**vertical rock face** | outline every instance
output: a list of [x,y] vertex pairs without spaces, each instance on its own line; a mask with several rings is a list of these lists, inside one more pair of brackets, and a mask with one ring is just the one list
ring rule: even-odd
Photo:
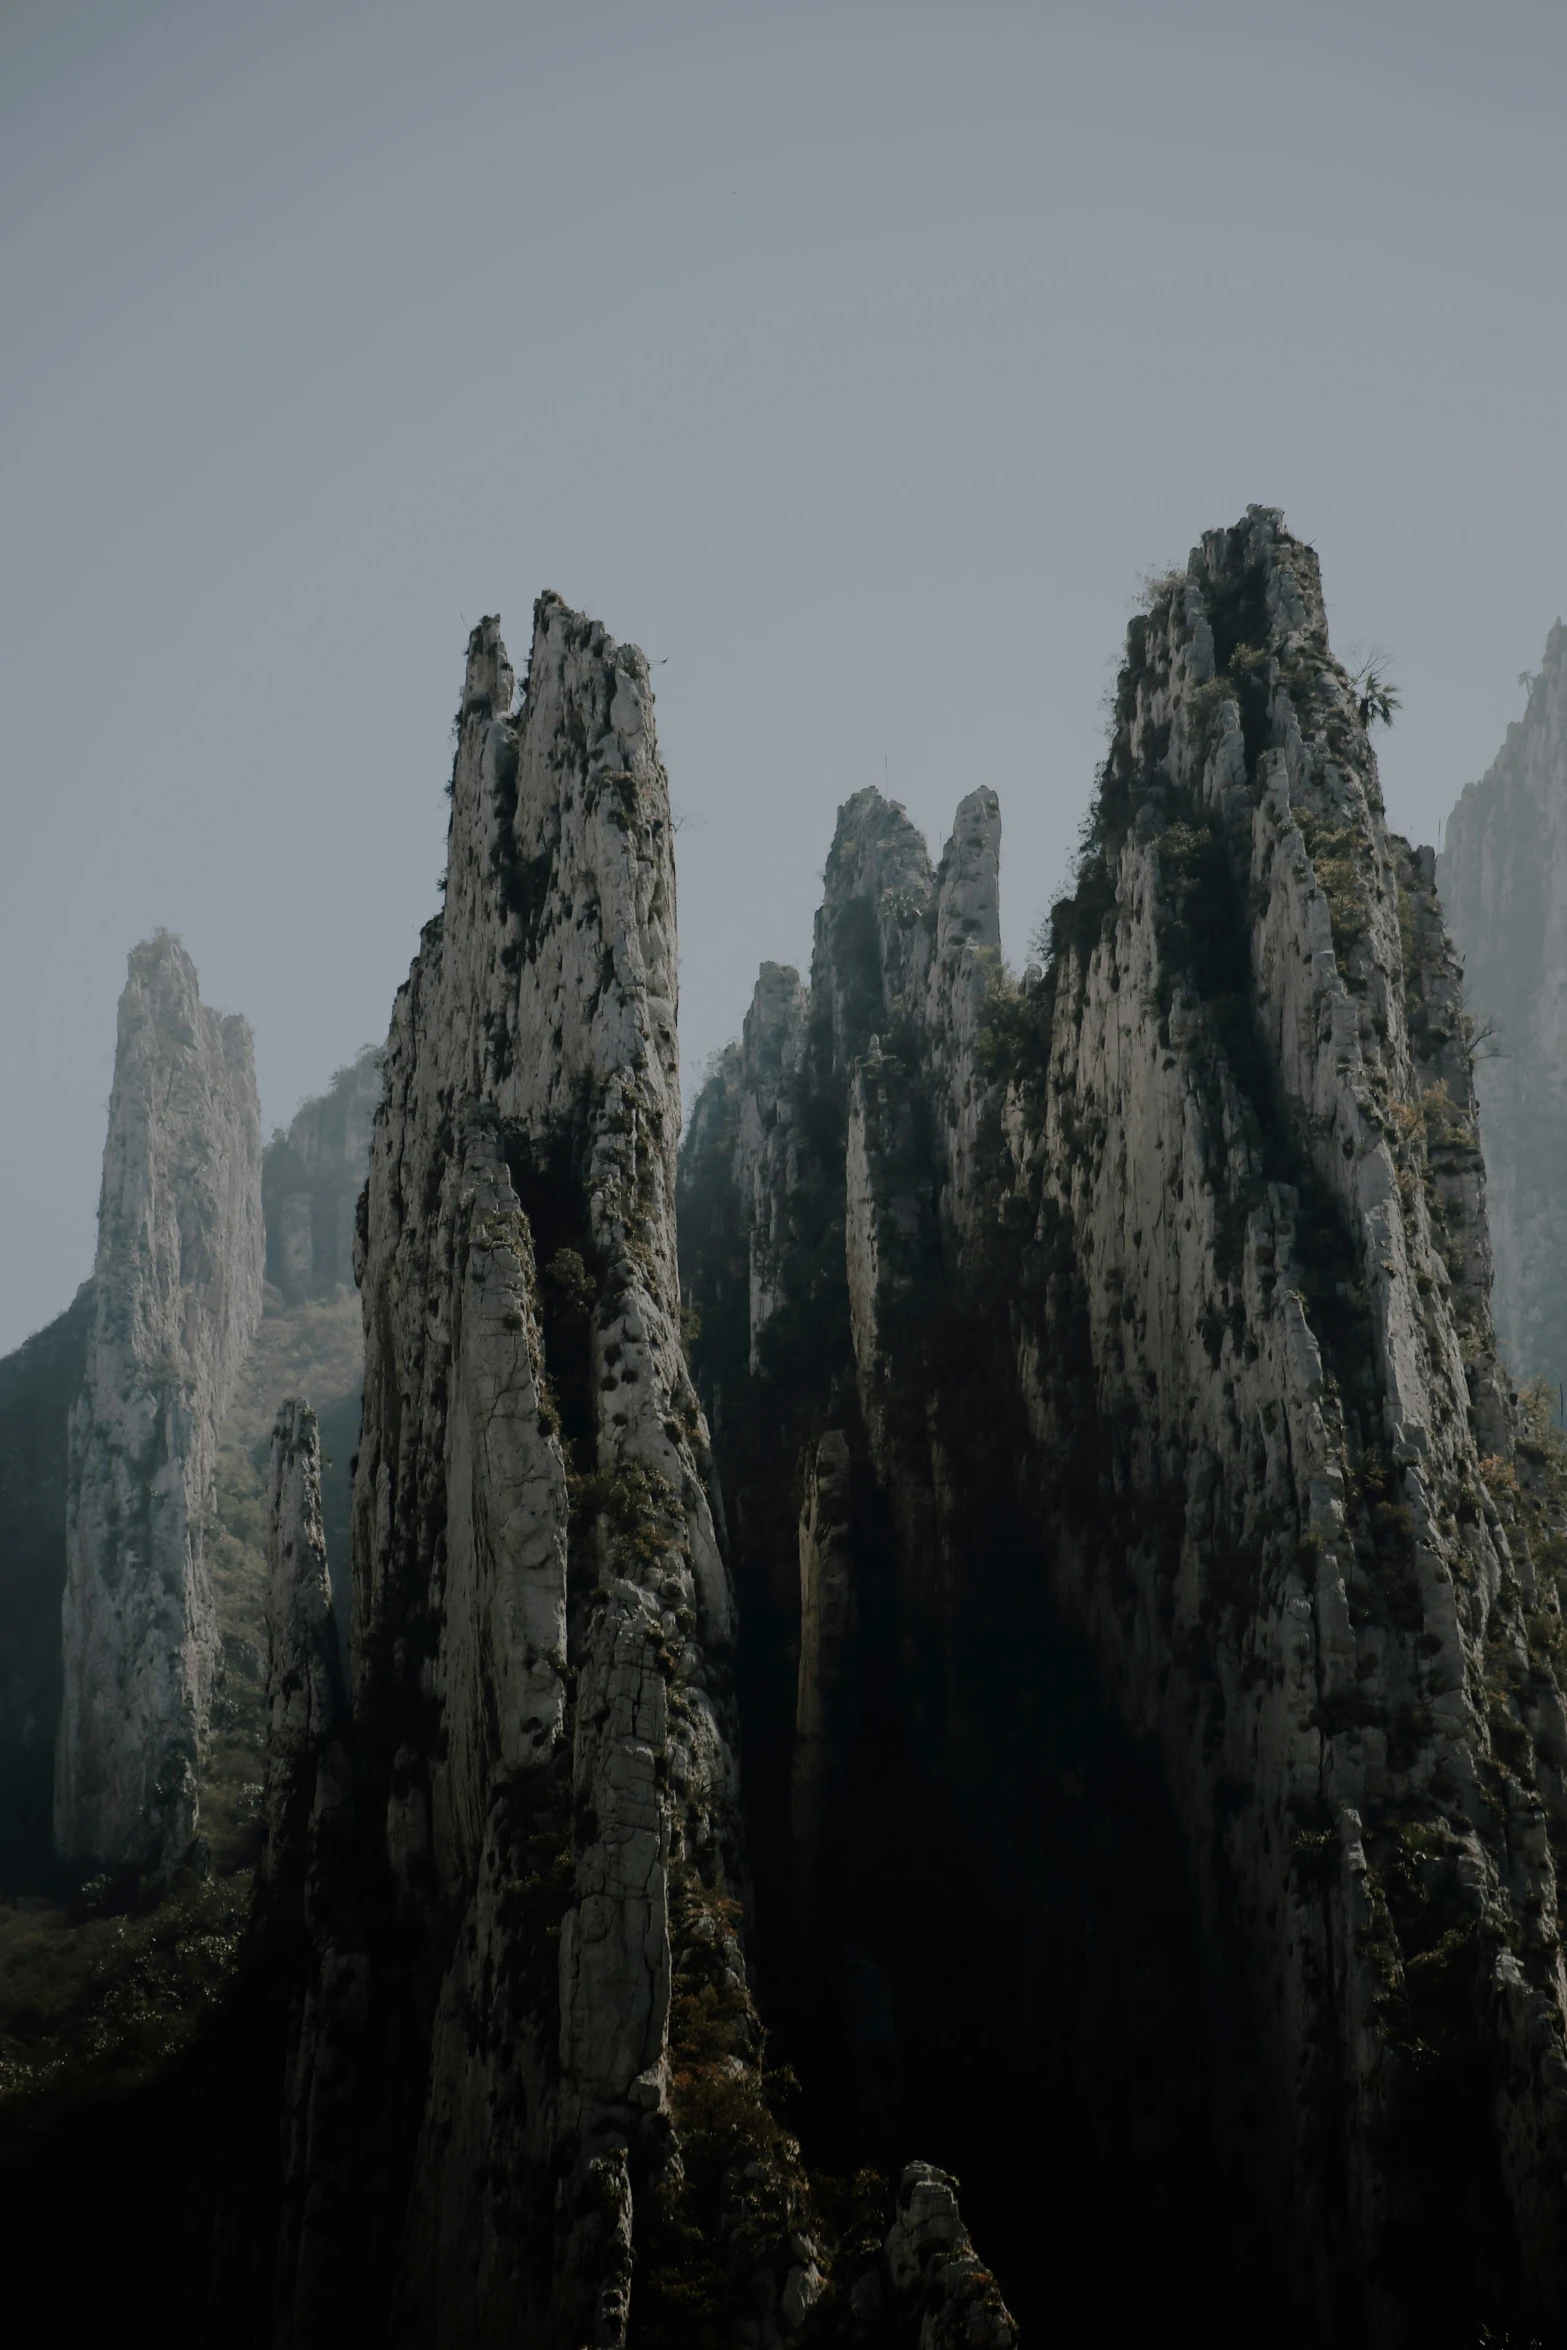
[[1438,877],[1447,919],[1465,970],[1465,1004],[1478,1036],[1475,1074],[1486,1163],[1495,1276],[1493,1314],[1503,1355],[1517,1380],[1543,1375],[1556,1386],[1567,1378],[1567,1207],[1561,1184],[1567,1157],[1567,628],[1559,619],[1550,632],[1523,719],[1509,726],[1504,746],[1484,778],[1466,788],[1449,818]]
[[205,1738],[218,1639],[203,1554],[204,1522],[211,1505],[217,1427],[260,1316],[262,1265],[259,1118],[249,1026],[201,1004],[195,969],[177,941],[165,934],[134,950],[121,1003],[84,1384],[71,1416],[63,1635],[63,1701],[56,1752],[55,1840],[63,1858],[168,1867],[184,1856],[196,1831],[196,1771]]
[[305,1402],[291,1399],[282,1405],[272,1437],[268,1476],[266,1754],[262,1812],[263,1841],[256,1882],[257,1923],[264,1942],[270,1940],[273,1919],[296,1931],[313,1923],[319,1911],[320,1891],[305,1882],[325,1843],[323,1819],[340,1820],[352,1799],[346,1755],[348,1715],[322,1522],[320,1438],[315,1416]]
[[266,1276],[288,1303],[332,1296],[339,1287],[352,1287],[356,1205],[367,1169],[374,1116],[381,1097],[381,1048],[369,1046],[337,1074],[324,1094],[303,1104],[286,1131],[276,1131],[262,1158],[262,1193],[266,1232]]
[[842,1431],[826,1430],[807,1454],[800,1531],[800,1642],[792,1779],[792,1827],[801,1942],[807,1953],[820,1939],[821,1925],[813,1913],[830,1877],[823,1846],[835,1840],[843,1814],[845,1759],[852,1751],[855,1730],[858,1594],[853,1551],[852,1457]]
[[[683,1169],[683,1236],[745,1600],[779,1588],[778,1501],[816,1427],[838,1427],[867,1481],[833,1529],[835,1581],[857,1592],[860,1682],[925,1803],[944,1795],[982,1869],[969,1915],[1014,1933],[1052,2076],[1051,2031],[1092,2049],[1100,1999],[1113,2007],[1088,2112],[1124,2140],[1162,2132],[1176,2167],[1260,2190],[1282,2258],[1328,2339],[1403,2340],[1410,2325],[1561,2306],[1567,2061],[1556,1866],[1567,1841],[1555,1527],[1563,1481],[1545,1430],[1513,1431],[1487,1313],[1490,1260],[1468,1043],[1430,857],[1387,832],[1370,745],[1327,637],[1315,557],[1256,507],[1236,529],[1210,534],[1131,628],[1111,744],[1076,891],[1055,910],[1050,966],[1015,986],[996,967],[994,801],[966,801],[939,877],[930,877],[901,812],[864,793],[840,813],[797,1060],[762,1065],[758,1011],[696,1108]],[[1183,2102],[1173,2018],[1141,2067],[1161,2088],[1142,2104],[1120,2071],[1138,1989],[1194,1961],[1211,2006],[1208,2113]],[[1140,1911],[1081,1859],[1068,1825],[1096,1768],[1087,1821],[1148,1872]],[[801,1614],[800,1772],[819,1779],[821,1703]],[[898,1809],[862,1754],[849,1770],[852,1838]],[[982,1929],[951,1975],[971,2030],[983,2025]],[[1147,1891],[1178,1849],[1198,1896],[1195,1921]],[[1081,1638],[1129,1743],[1119,1750],[1071,1660]],[[806,1451],[805,1586],[822,1582],[821,1509]],[[1140,1792],[1131,1757],[1158,1757],[1165,1809]],[[895,2008],[918,2012],[884,1922]],[[1062,1924],[1080,1906],[1091,1931],[1077,1957]]]
[[54,1744],[61,1702],[61,1600],[64,1586],[68,1418],[82,1381],[92,1310],[91,1283],[85,1283],[67,1311],[0,1362],[0,1658],[0,1886],[8,1891],[39,1890],[53,1875],[52,1819]]
[[[1552,2307],[1562,2291],[1563,1991],[1551,1820],[1559,1784],[1558,1593],[1496,1507],[1510,1451],[1486,1306],[1490,1259],[1457,967],[1440,926],[1431,857],[1387,833],[1370,747],[1328,643],[1314,556],[1256,508],[1236,530],[1211,534],[1131,633],[1091,851],[1038,1000],[1049,1081],[1009,1088],[1004,1208],[1029,1207],[1013,1331],[1056,1573],[1136,1720],[1158,1737],[1193,1852],[1211,1946],[1230,1945],[1249,1985],[1271,2142],[1327,2327],[1362,2309],[1384,2337],[1444,2287],[1473,2289],[1486,2238],[1512,2244],[1525,2296]],[[1451,2262],[1466,2212],[1477,2232]]]
[[[813,1580],[820,1545],[790,1514],[765,1530],[746,1521],[777,1468],[751,1476],[739,1463],[765,1453],[792,1459],[814,1423],[837,1433],[833,1489],[847,1495],[849,1453],[869,1460],[898,1533],[900,1600],[912,1737],[948,1762],[949,1705],[939,1685],[954,1628],[954,1588],[938,1530],[944,1463],[927,1427],[929,1395],[904,1409],[916,1356],[939,1390],[945,1331],[929,1318],[945,1267],[957,1279],[984,1179],[982,1125],[995,1091],[979,1045],[989,993],[999,973],[999,803],[987,789],[964,800],[938,871],[902,808],[869,789],[844,805],[828,860],[808,997],[792,970],[764,965],[739,1046],[723,1059],[696,1106],[683,1160],[683,1235],[704,1335],[700,1351],[721,1442],[731,1434],[737,1511],[761,1606],[780,1619],[800,1607],[801,1573]],[[801,1648],[800,1735],[815,1750],[821,1731],[803,1726],[813,1706],[814,1641]],[[735,1385],[742,1316],[746,1385]],[[777,1623],[763,1637],[787,1645]]]
[[[453,780],[447,895],[394,1010],[357,1250],[366,1339],[364,1414],[354,1493],[354,1694],[351,1726],[337,1737],[307,1421],[284,1413],[273,1454],[272,1757],[260,1947],[296,1952],[284,2081],[282,2210],[273,2329],[280,2344],[340,2340],[663,2348],[729,2338],[775,2349],[806,2334],[835,2292],[845,2338],[876,2345],[961,2290],[999,2342],[1016,2338],[994,2285],[955,2236],[938,2263],[930,2230],[899,2269],[862,2195],[850,2271],[840,2281],[797,2146],[772,2115],[744,1951],[731,1659],[736,1631],[703,1419],[682,1353],[674,1220],[678,1120],[674,877],[668,803],[644,658],[548,595],[539,601],[522,706],[494,620],[472,635]],[[823,1438],[818,1532],[827,1534],[833,1446]],[[841,1629],[823,1581],[822,1653]]]
[[678,1122],[674,882],[667,797],[644,658],[548,596],[540,601],[522,710],[495,621],[472,635],[454,776],[446,911],[430,926],[393,1018],[358,1253],[366,1332],[366,1396],[354,1499],[356,1878],[329,1913],[292,2066],[280,2338],[310,2341],[353,2303],[428,2341],[620,2340],[634,2212],[668,2170],[671,2144],[671,2010],[687,1943],[731,1883],[737,1825],[725,1672],[733,1613],[706,1485],[706,1435],[680,1349],[672,1199]]

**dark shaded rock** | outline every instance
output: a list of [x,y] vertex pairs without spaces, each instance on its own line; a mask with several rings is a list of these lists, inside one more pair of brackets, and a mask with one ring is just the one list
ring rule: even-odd
[[0,1363],[0,1619],[5,1625],[0,1650],[0,1887],[9,1892],[41,1890],[55,1879],[52,1818],[55,1733],[61,1704],[61,1605],[65,1576],[68,1417],[81,1386],[92,1314],[91,1285],[84,1282],[69,1308]]
[[1465,977],[1463,1014],[1476,1045],[1475,1084],[1487,1168],[1489,1216],[1496,1270],[1492,1306],[1499,1343],[1515,1380],[1543,1377],[1559,1392],[1567,1376],[1567,1208],[1561,1174],[1567,1162],[1567,1006],[1562,991],[1567,962],[1567,628],[1559,619],[1547,637],[1540,670],[1529,679],[1528,704],[1484,778],[1466,787],[1448,820],[1437,881]]
[[[913,2094],[947,2125],[1024,2323],[1061,2313],[1066,2247],[1129,2199],[1152,2212],[1160,2249],[1138,2272],[1103,2264],[1064,2311],[1108,2338],[1139,2335],[1172,2289],[1224,2340],[1292,2310],[1335,2342],[1560,2306],[1565,2053],[1556,1869],[1562,1831],[1559,1532],[1567,1478],[1538,1428],[1519,1451],[1487,1315],[1490,1259],[1470,1057],[1430,856],[1390,836],[1356,694],[1329,651],[1315,557],[1258,507],[1234,531],[1211,533],[1134,623],[1076,886],[1053,912],[1050,963],[1017,985],[998,966],[993,797],[966,801],[936,876],[901,811],[863,792],[841,810],[796,1049],[759,1053],[788,987],[775,971],[694,1111],[682,1168],[682,1247],[701,1332],[694,1356],[732,1506],[747,1721],[763,1724],[755,1840],[764,1985],[810,1915],[842,1938],[842,1987],[794,2023],[846,2143],[864,2139],[875,2099],[853,2094],[869,1979],[881,1978]],[[811,1815],[785,1816],[779,1652],[818,1650],[788,1598],[789,1535],[803,1485],[805,1591],[822,1578],[817,1432],[841,1429],[851,1461],[833,1517],[834,1584],[852,1597],[859,1705],[837,1709],[834,1879]],[[1050,2178],[1057,2258],[1026,2255],[1037,2209],[987,2166],[1021,2095],[1075,2150]],[[799,1773],[824,1779],[814,1667],[800,1676]],[[1214,2296],[1202,2212],[1219,2214],[1229,2295]]]
[[249,1025],[201,1004],[195,968],[175,938],[164,932],[133,951],[120,1005],[84,1382],[71,1414],[63,1630],[63,1698],[56,1751],[54,1834],[62,1859],[168,1869],[183,1860],[197,1834],[199,1781],[220,1644],[204,1547],[214,1496],[218,1429],[260,1318],[262,1263],[259,1117]]

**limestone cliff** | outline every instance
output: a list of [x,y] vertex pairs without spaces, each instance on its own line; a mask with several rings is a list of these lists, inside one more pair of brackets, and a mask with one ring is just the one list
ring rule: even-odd
[[63,1637],[63,1700],[56,1751],[54,1837],[63,1858],[166,1868],[184,1857],[197,1831],[197,1772],[205,1741],[218,1641],[204,1552],[219,1424],[260,1316],[262,1267],[259,1118],[249,1026],[201,1004],[195,967],[174,938],[163,933],[133,951],[120,1007],[84,1383],[70,1418]]
[[1377,2339],[1464,2291],[1555,2309],[1562,2293],[1563,1993],[1551,1821],[1560,1808],[1559,1598],[1520,1521],[1502,1525],[1511,1448],[1486,1308],[1490,1259],[1458,969],[1441,927],[1431,856],[1388,834],[1370,744],[1328,641],[1315,558],[1262,509],[1210,536],[1130,633],[1111,748],[1078,893],[1057,915],[1052,973],[1037,991],[1049,1080],[1014,1079],[1005,1108],[1004,1210],[1027,1203],[1014,1334],[1055,1572],[1134,1719],[1158,1738],[1186,1829],[1211,1946],[1230,1943],[1250,1992],[1267,2137],[1325,2329],[1361,2321]]
[[1521,1381],[1542,1375],[1558,1388],[1567,1377],[1567,1206],[1561,1179],[1567,1160],[1567,628],[1559,619],[1548,636],[1540,670],[1530,678],[1527,707],[1483,779],[1466,787],[1449,818],[1437,877],[1452,937],[1464,965],[1466,1011],[1477,1037],[1475,1078],[1486,1163],[1495,1278],[1492,1304],[1498,1339],[1512,1375]]
[[[461,714],[444,914],[430,925],[393,1017],[359,1245],[366,1341],[365,1408],[353,1503],[355,1859],[325,1895],[313,1978],[290,2064],[278,2338],[309,2342],[344,2321],[441,2342],[621,2340],[634,2250],[662,2223],[677,2253],[680,2101],[727,2089],[737,2126],[758,2100],[760,2036],[727,1925],[738,1835],[728,1682],[733,1610],[709,1497],[705,1432],[680,1351],[672,1200],[678,1123],[673,843],[643,656],[543,597],[521,709],[495,621],[473,632]],[[671,2057],[706,1982],[702,2045]],[[776,2288],[792,2273],[785,2226]]]
[[[1256,2195],[1259,2308],[1303,2301],[1324,2340],[1377,2340],[1562,2306],[1567,2080],[1556,1868],[1567,1828],[1556,1530],[1564,1479],[1543,1426],[1513,1427],[1486,1310],[1491,1269],[1468,1043],[1430,857],[1390,835],[1356,698],[1329,649],[1315,557],[1260,508],[1207,538],[1134,624],[1076,889],[1054,912],[1049,965],[1012,984],[995,955],[996,812],[988,793],[965,802],[939,876],[898,809],[863,793],[840,813],[807,998],[774,969],[694,1116],[682,1176],[682,1231],[748,1626],[756,1592],[787,1636],[788,1498],[802,1491],[798,1788],[824,1784],[822,1738],[846,1664],[822,1626],[856,1624],[858,1690],[903,1761],[902,1807],[955,1806],[982,1932],[948,1976],[976,2028],[991,2009],[980,1947],[1006,1918],[1035,1986],[1037,2078],[1070,2097],[1068,2042],[1092,2051],[1105,1990],[1113,2007],[1083,2126],[1122,2117],[1120,2187],[1140,2129],[1225,2186],[1204,2204],[1232,2225]],[[1186,1967],[1209,2020],[1195,2052],[1175,2028],[1124,2078],[1141,1979]],[[857,1854],[898,1815],[900,1789],[863,1742],[839,1756],[839,1841]],[[1091,1817],[1166,1886],[1135,1919],[1064,1833],[1096,1768]],[[921,1970],[903,1963],[895,1887],[866,1896],[859,1911],[890,1982],[895,2032],[917,2044]],[[854,1469],[824,1479],[821,1428],[838,1429]],[[1162,1802],[1138,1791],[1133,1758],[1157,1764]],[[1196,1904],[1187,1917],[1168,1877],[1175,1852]],[[1119,1716],[1121,1743],[1095,1712],[1088,1678]],[[1179,2075],[1191,2055],[1208,2089],[1193,2101]]]
[[357,1203],[367,1167],[374,1115],[381,1096],[381,1049],[369,1046],[337,1073],[324,1093],[303,1103],[286,1130],[277,1129],[262,1158],[262,1195],[266,1235],[266,1278],[290,1305],[307,1298],[328,1298],[354,1282],[353,1248]]

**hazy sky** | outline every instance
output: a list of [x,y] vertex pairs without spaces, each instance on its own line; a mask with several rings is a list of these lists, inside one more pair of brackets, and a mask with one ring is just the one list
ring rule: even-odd
[[738,1026],[759,958],[803,959],[836,804],[883,774],[940,849],[956,799],[981,782],[1001,793],[1006,941],[1016,958],[1063,876],[1104,736],[1103,699],[1139,577],[1261,499],[1320,549],[1336,642],[1385,646],[1406,699],[1382,763],[1393,820],[1422,839],[1494,753],[1567,589],[1567,328],[1563,275],[1567,7],[1514,0],[1052,5],[558,4],[317,0],[0,0],[0,1084],[0,1349],[59,1310],[89,1267],[117,999],[129,947],[161,922],[185,937],[209,1001],[250,1016],[269,1126],[385,1024],[442,869],[450,727],[468,625],[496,609],[520,663],[534,594],[549,585],[649,651],[680,834],[683,1039],[690,1073]]

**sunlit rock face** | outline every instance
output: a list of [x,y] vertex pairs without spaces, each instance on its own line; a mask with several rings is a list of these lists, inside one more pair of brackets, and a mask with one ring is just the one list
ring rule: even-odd
[[217,1429],[260,1317],[263,1249],[259,1117],[249,1025],[202,1005],[194,966],[176,940],[164,933],[133,951],[120,1007],[84,1383],[70,1420],[61,1716],[56,1751],[54,1838],[64,1859],[167,1868],[185,1858],[197,1833],[197,1776],[207,1725],[219,1641],[202,1546],[213,1493]]
[[1526,2302],[1558,2305],[1562,2249],[1563,2007],[1554,1834],[1563,1825],[1558,1593],[1509,1497],[1511,1445],[1487,1308],[1490,1252],[1458,967],[1441,925],[1431,855],[1387,832],[1370,744],[1327,638],[1315,556],[1256,508],[1236,530],[1210,534],[1131,631],[1092,847],[1075,897],[1057,911],[1052,971],[1037,993],[1050,1038],[1047,1082],[1008,1088],[1003,1201],[1029,1204],[1014,1331],[1054,1572],[1106,1663],[1129,1715],[1159,1738],[1198,1872],[1206,1930],[1248,1983],[1270,2159],[1325,2328],[1364,2321],[1383,2339],[1454,2291],[1483,2299],[1501,2241]]
[[669,809],[644,658],[549,597],[541,599],[522,708],[495,621],[471,638],[456,757],[445,913],[430,925],[391,1024],[358,1261],[366,1334],[365,1404],[354,1496],[356,1871],[329,1908],[290,2074],[281,2338],[312,2340],[352,2301],[431,2341],[619,2338],[637,2202],[672,2159],[670,2010],[687,1930],[731,1882],[738,1828],[726,1683],[732,1605],[706,1484],[706,1435],[680,1351],[673,1204],[678,1109],[675,912]]
[[[1490,1247],[1459,971],[1438,908],[1433,857],[1390,835],[1357,699],[1329,648],[1315,555],[1261,508],[1206,538],[1133,624],[1077,886],[1054,911],[1048,965],[1010,981],[996,955],[994,801],[965,801],[939,876],[900,810],[866,792],[841,810],[806,997],[766,971],[749,1021],[695,1109],[682,1170],[682,1248],[703,1333],[695,1357],[733,1510],[742,1599],[799,1641],[791,1900],[814,1928],[847,1884],[910,2046],[922,1996],[896,1885],[863,1891],[899,1817],[956,1808],[948,1853],[968,1944],[941,1956],[972,2045],[992,2007],[1014,2017],[1007,2064],[1059,2078],[1062,2043],[1090,2052],[1084,2127],[1164,2141],[1160,2178],[1208,2177],[1221,2227],[1252,2199],[1267,2249],[1252,2316],[1288,2296],[1326,2340],[1405,2341],[1411,2328],[1562,2308],[1567,2076],[1557,1870],[1567,1839],[1567,1731],[1557,1669],[1565,1635],[1553,1565],[1564,1482],[1540,1426],[1515,1427],[1489,1321]],[[1176,2016],[1125,2066],[1151,1983],[1189,1964],[1209,2018],[1195,2106],[1182,2085]],[[1156,1760],[1165,1812],[1097,1763],[1115,1749],[1070,1658],[1075,1640],[1131,1754]],[[898,1770],[882,1772],[837,1693],[854,1674]],[[1057,1821],[1118,1839],[1122,1867],[1097,1872]],[[797,1613],[784,1610],[789,1496],[799,1511]],[[984,1970],[1004,1920],[1013,1972],[1004,1990]],[[983,2066],[951,2108],[987,2111]],[[811,1789],[843,1789],[827,1839]],[[860,2048],[868,2029],[842,1994],[842,2030]]]
[[1567,1080],[1567,627],[1558,619],[1547,638],[1540,670],[1528,679],[1528,704],[1483,780],[1466,787],[1448,820],[1437,876],[1447,919],[1465,970],[1465,1012],[1474,1024],[1477,1090],[1486,1163],[1495,1276],[1492,1303],[1499,1345],[1516,1382],[1542,1376],[1559,1388],[1567,1376]]
[[302,1105],[286,1130],[276,1131],[263,1156],[262,1187],[266,1229],[266,1276],[288,1303],[333,1296],[339,1287],[352,1287],[356,1209],[367,1167],[374,1117],[381,1098],[381,1048],[368,1047],[336,1074],[325,1092]]

